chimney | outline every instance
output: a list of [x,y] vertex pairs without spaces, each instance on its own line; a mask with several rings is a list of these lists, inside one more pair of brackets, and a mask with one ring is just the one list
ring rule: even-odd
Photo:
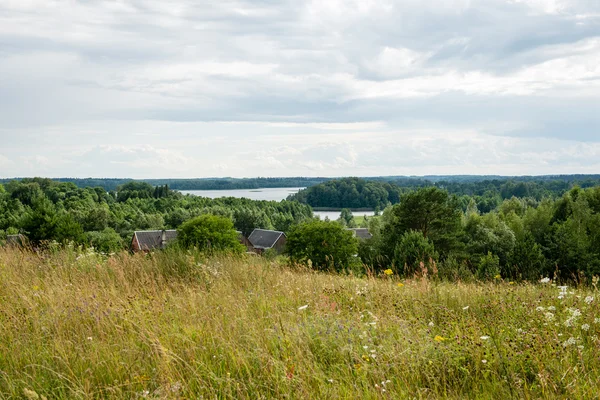
[[162,230],[161,235],[161,248],[165,248],[167,243],[166,231],[164,230]]

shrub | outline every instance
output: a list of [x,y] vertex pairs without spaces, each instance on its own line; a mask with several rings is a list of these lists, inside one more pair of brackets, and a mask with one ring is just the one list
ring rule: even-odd
[[239,242],[237,233],[233,226],[233,223],[228,217],[205,214],[192,219],[182,224],[178,230],[178,242],[185,248],[195,247],[201,250],[225,250],[237,252],[241,252],[245,249]]
[[286,246],[286,251],[289,255],[291,260],[295,262],[306,262],[310,260],[314,268],[321,270],[333,269],[337,271],[348,270],[357,262],[358,242],[351,231],[347,230],[343,226],[336,222],[316,220],[314,219],[292,227],[288,235]]

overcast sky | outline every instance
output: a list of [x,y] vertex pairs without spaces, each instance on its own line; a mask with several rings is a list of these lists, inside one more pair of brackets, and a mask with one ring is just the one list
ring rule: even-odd
[[600,0],[317,0],[311,1],[243,0],[0,0],[0,176],[176,178],[227,176],[350,176],[450,174],[490,174],[513,175],[569,173],[600,173]]

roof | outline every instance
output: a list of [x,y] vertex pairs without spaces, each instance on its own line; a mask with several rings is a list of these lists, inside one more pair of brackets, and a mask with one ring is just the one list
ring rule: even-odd
[[369,231],[367,228],[351,228],[348,230],[350,230],[354,232],[354,236],[360,239],[371,239],[373,236]]
[[255,229],[250,235],[248,239],[254,248],[265,249],[272,248],[282,235],[284,238],[285,236],[284,232],[276,231],[259,229]]
[[160,248],[164,248],[162,241],[162,235],[165,231],[166,240],[165,244],[176,239],[177,237],[177,230],[154,230],[152,231],[135,231],[134,236],[137,240],[140,250],[148,250]]

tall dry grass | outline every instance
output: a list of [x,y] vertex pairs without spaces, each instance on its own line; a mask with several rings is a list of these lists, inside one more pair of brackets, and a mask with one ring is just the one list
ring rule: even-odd
[[169,398],[483,398],[596,398],[600,381],[598,347],[599,309],[591,291],[568,289],[559,300],[560,290],[550,285],[514,285],[504,282],[485,284],[449,284],[423,280],[399,281],[393,277],[361,278],[323,274],[290,268],[258,258],[205,257],[200,254],[172,251],[150,255],[122,253],[109,258],[65,249],[43,255],[0,248],[0,397],[5,398]]

